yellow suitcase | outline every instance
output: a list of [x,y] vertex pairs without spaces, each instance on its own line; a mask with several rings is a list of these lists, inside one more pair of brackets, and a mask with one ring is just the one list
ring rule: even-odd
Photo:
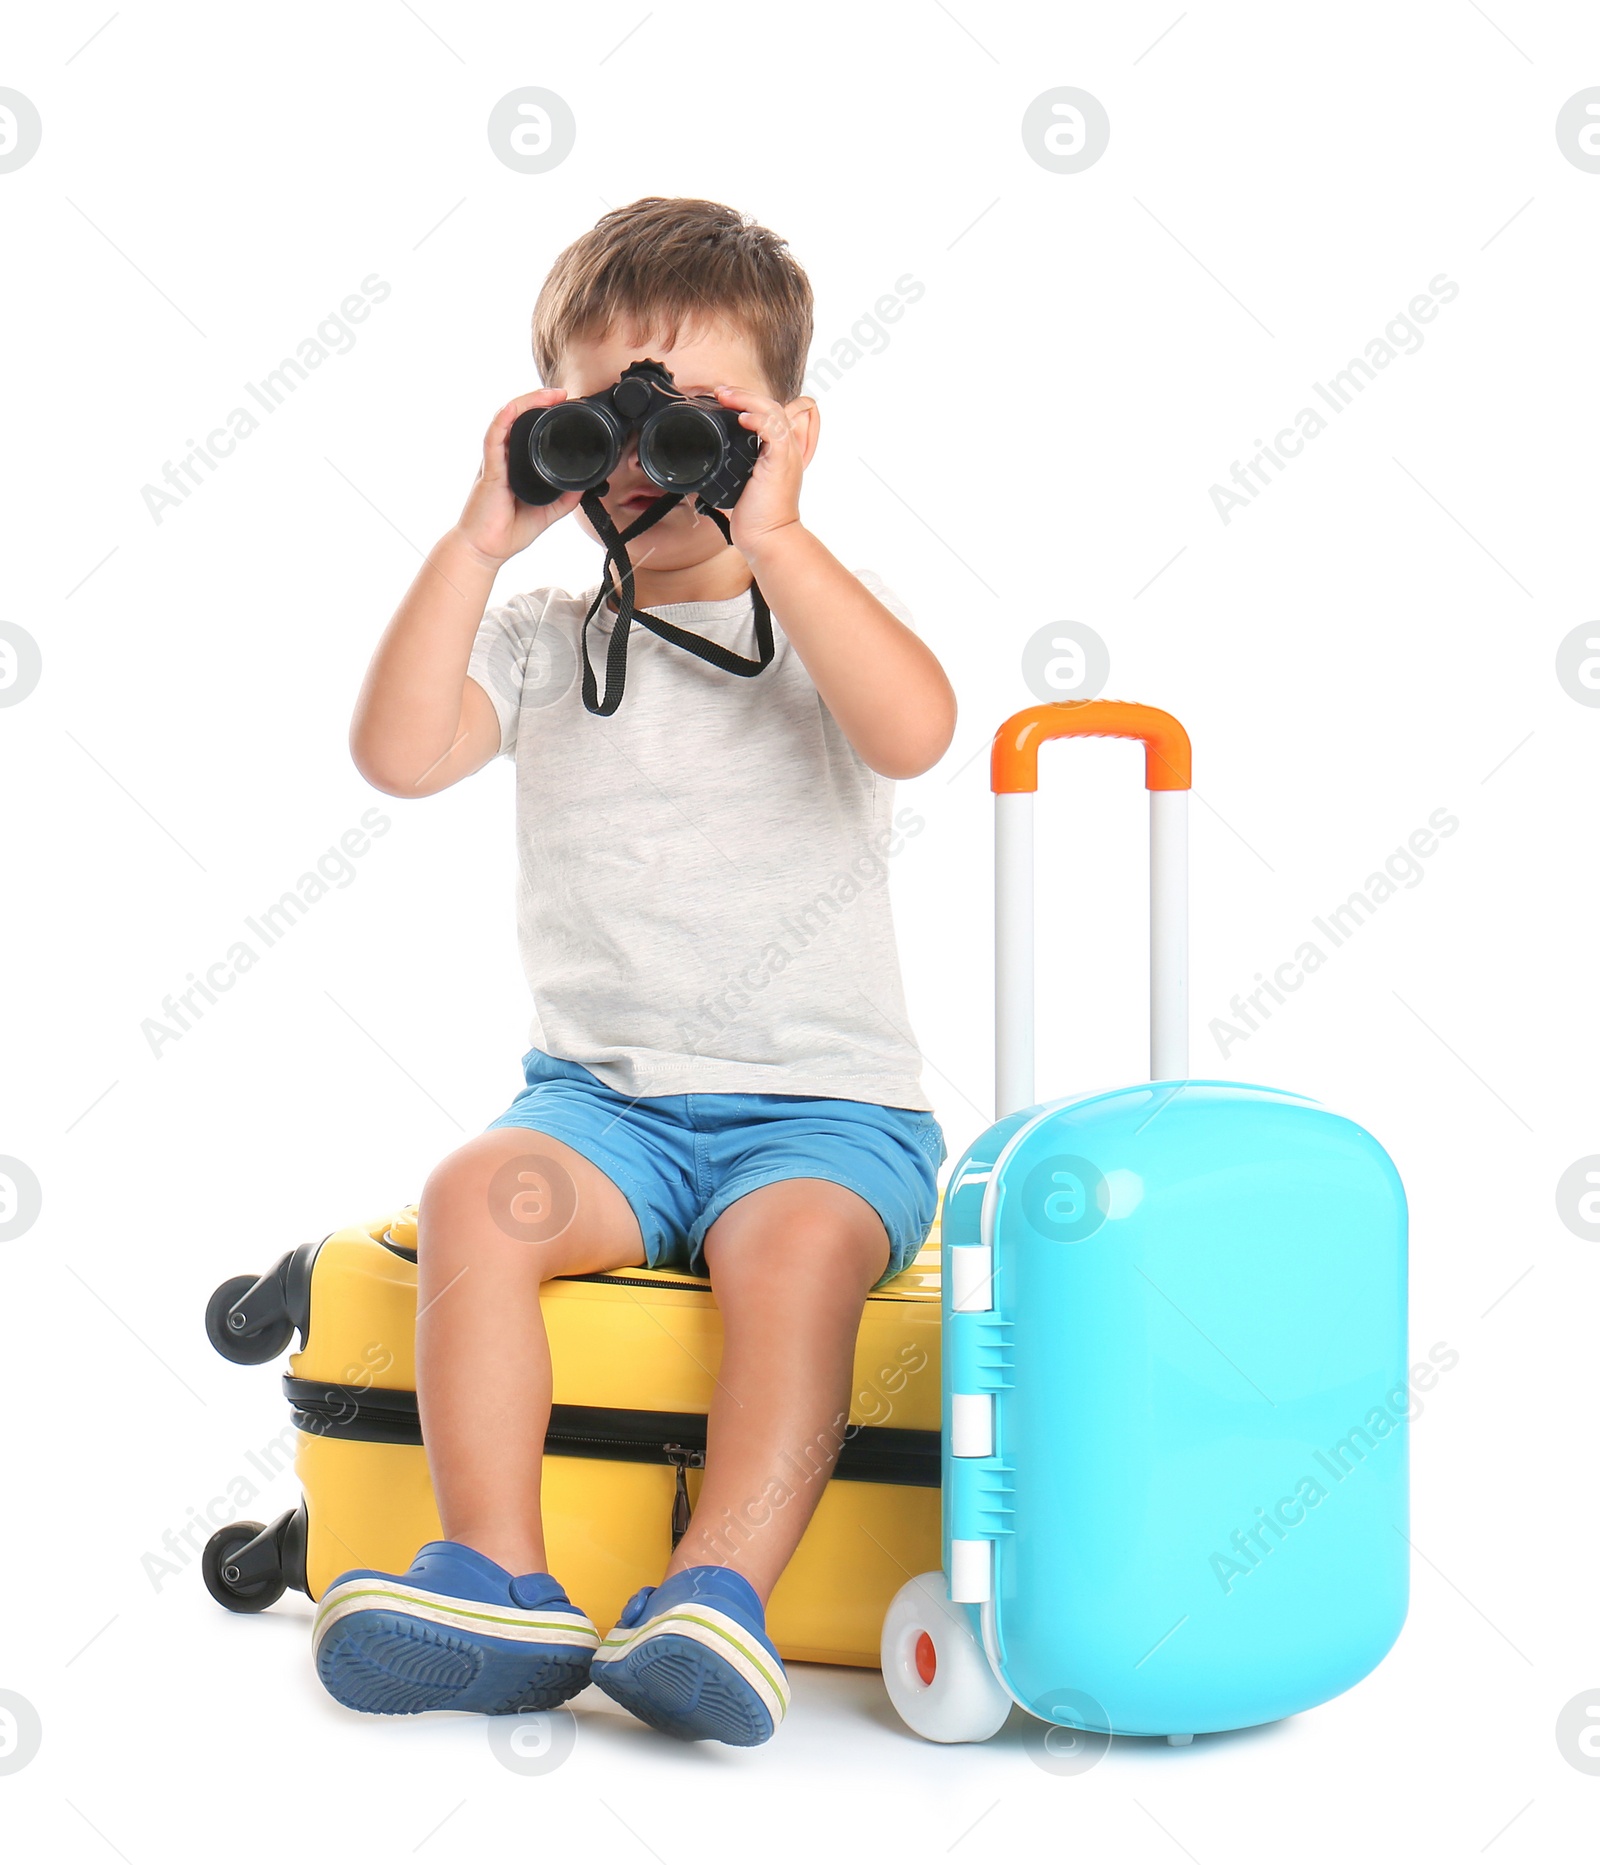
[[[274,1360],[300,1331],[283,1383],[295,1423],[302,1504],[270,1525],[242,1522],[220,1529],[207,1546],[202,1570],[211,1595],[233,1611],[261,1611],[292,1585],[317,1600],[339,1573],[356,1566],[403,1572],[420,1545],[441,1534],[414,1399],[415,1207],[292,1251],[262,1277],[236,1276],[213,1294],[206,1331],[223,1357],[244,1365]],[[638,1587],[658,1581],[696,1494],[705,1445],[705,1416],[721,1354],[720,1320],[708,1282],[676,1271],[639,1269],[555,1279],[542,1302],[554,1367],[554,1404],[544,1467],[544,1513],[549,1563],[575,1601],[604,1629]],[[939,1236],[937,1222],[914,1264],[869,1297],[857,1345],[849,1435],[810,1525],[769,1606],[768,1630],[784,1659],[877,1667],[884,1612],[905,1580],[940,1566]]]

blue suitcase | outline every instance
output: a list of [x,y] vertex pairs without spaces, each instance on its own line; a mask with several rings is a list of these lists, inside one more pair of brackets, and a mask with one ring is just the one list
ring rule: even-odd
[[[1099,700],[1034,707],[1008,720],[995,739],[997,918],[997,1121],[954,1165],[943,1208],[943,1495],[945,1570],[909,1582],[887,1614],[882,1649],[885,1684],[907,1724],[932,1740],[984,1740],[1017,1703],[1050,1724],[1111,1735],[1189,1737],[1281,1719],[1347,1690],[1378,1663],[1398,1635],[1408,1603],[1406,1201],[1394,1164],[1365,1130],[1299,1094],[1186,1076],[1187,736],[1174,718],[1150,708]],[[1033,1106],[1032,803],[1042,742],[1077,735],[1142,739],[1151,808],[1151,1083]]]

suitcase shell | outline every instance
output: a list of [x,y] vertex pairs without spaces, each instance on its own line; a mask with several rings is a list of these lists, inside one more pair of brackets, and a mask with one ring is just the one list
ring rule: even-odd
[[[721,1354],[720,1319],[707,1282],[677,1272],[640,1270],[553,1280],[542,1293],[554,1371],[554,1412],[544,1465],[543,1503],[549,1561],[574,1600],[604,1629],[638,1587],[658,1580],[670,1555],[675,1492],[697,1495],[706,1412]],[[318,1599],[338,1574],[357,1565],[402,1572],[420,1545],[440,1532],[414,1399],[415,1211],[337,1232],[318,1246],[310,1263],[304,1341],[284,1381],[298,1431],[296,1467],[304,1492],[305,1590]],[[934,1565],[940,1549],[938,1225],[914,1264],[869,1298],[857,1345],[851,1422],[855,1426],[803,1539],[769,1604],[768,1630],[784,1658],[877,1667],[882,1615],[905,1575]]]
[[[956,1162],[944,1204],[943,1544],[950,1601],[1004,1692],[1045,1720],[1082,1729],[1173,1738],[1272,1721],[1337,1695],[1374,1667],[1397,1637],[1408,1603],[1406,1201],[1394,1164],[1366,1131],[1304,1097],[1263,1087],[1187,1078],[1187,817],[1191,748],[1179,721],[1155,708],[1100,700],[1038,706],[1008,719],[995,738],[997,1122]],[[1151,1083],[1035,1106],[1032,798],[1044,742],[1093,735],[1141,741],[1150,801]],[[921,1697],[901,1655],[889,1675],[903,1714],[943,1740],[990,1734],[1004,1703],[978,1690],[965,1707]]]
[[1390,1159],[1363,1129],[1301,1097],[1230,1082],[1145,1085],[1031,1109],[991,1128],[957,1162],[946,1193],[945,1249],[991,1251],[993,1309],[946,1313],[945,1438],[950,1443],[952,1392],[995,1394],[992,1454],[946,1458],[946,1572],[951,1539],[993,1541],[991,1659],[1010,1694],[1047,1720],[1132,1734],[1190,1734],[1273,1721],[1341,1693],[1375,1666],[1397,1637],[1407,1606],[1407,1380],[1404,1192]]

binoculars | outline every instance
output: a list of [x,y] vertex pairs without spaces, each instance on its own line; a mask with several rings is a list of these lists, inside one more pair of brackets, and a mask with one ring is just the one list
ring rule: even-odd
[[667,495],[702,498],[709,506],[727,508],[737,502],[760,450],[757,436],[740,425],[740,413],[706,397],[690,397],[678,390],[669,371],[657,361],[645,360],[631,364],[614,385],[593,395],[525,412],[512,424],[507,441],[508,479],[514,495],[528,504],[548,504],[566,492],[602,489],[634,435],[641,469]]

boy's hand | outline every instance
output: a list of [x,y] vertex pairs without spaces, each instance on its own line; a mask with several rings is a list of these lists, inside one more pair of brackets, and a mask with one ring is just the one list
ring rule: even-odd
[[543,531],[576,508],[582,496],[576,492],[565,493],[549,504],[535,507],[517,500],[507,480],[506,441],[513,422],[526,410],[551,406],[567,398],[563,389],[545,389],[520,396],[498,411],[485,436],[483,464],[455,529],[464,543],[487,563],[496,567],[531,544]]
[[728,513],[734,546],[751,561],[776,535],[799,523],[799,493],[808,451],[808,434],[816,404],[805,396],[785,406],[756,393],[725,387],[717,388],[717,400],[725,407],[741,411],[741,425],[757,434],[762,445],[748,483]]

